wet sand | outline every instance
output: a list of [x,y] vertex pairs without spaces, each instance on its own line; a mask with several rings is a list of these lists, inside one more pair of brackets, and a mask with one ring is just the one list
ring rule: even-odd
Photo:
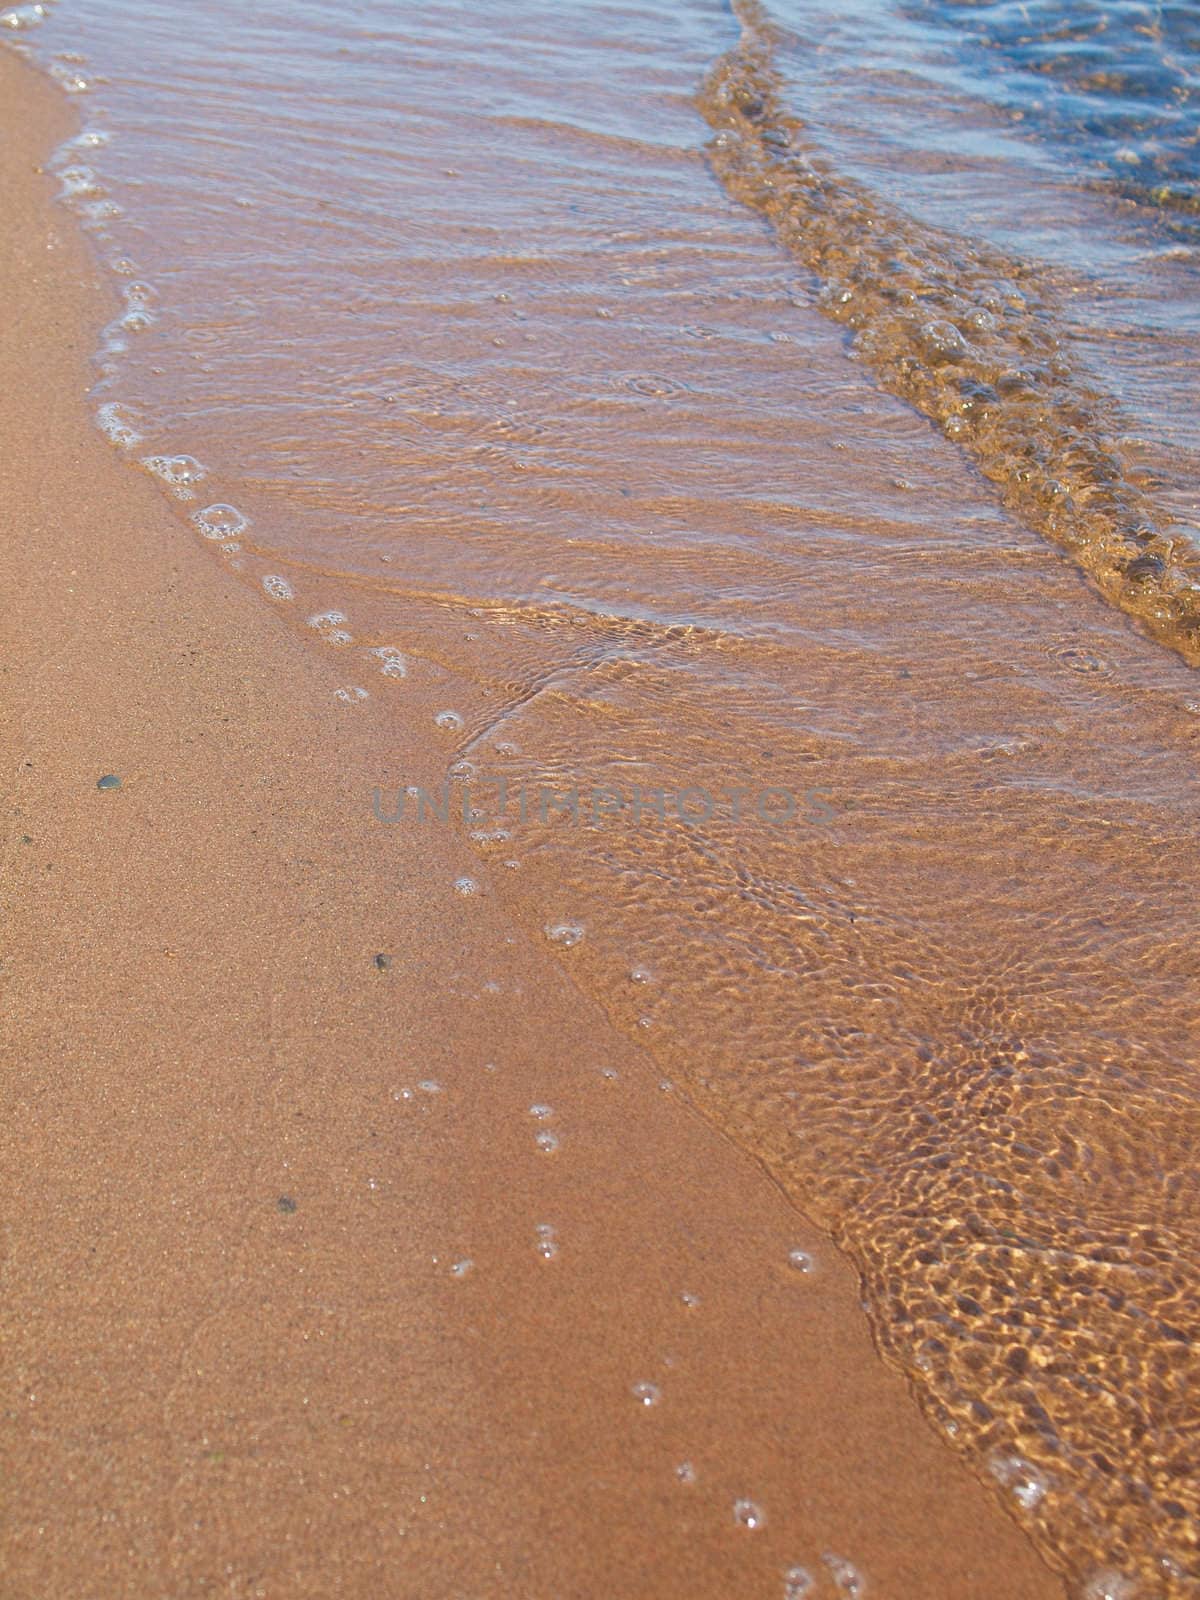
[[[487,895],[455,891],[472,864],[451,832],[387,833],[370,816],[369,786],[434,772],[430,751],[371,703],[347,719],[333,696],[341,678],[192,543],[151,484],[128,471],[93,429],[84,402],[94,330],[112,307],[35,166],[68,130],[65,110],[27,68],[1,57],[4,335],[0,343],[0,496],[6,528],[4,941],[5,1113],[3,1118],[4,1592],[18,1600],[90,1596],[782,1596],[787,1570],[801,1565],[836,1593],[828,1553],[859,1569],[872,1596],[1051,1596],[1062,1591],[994,1500],[939,1442],[871,1345],[853,1274],[756,1165],[658,1087],[656,1070]],[[562,1139],[552,1154],[534,1142],[544,1124]]]

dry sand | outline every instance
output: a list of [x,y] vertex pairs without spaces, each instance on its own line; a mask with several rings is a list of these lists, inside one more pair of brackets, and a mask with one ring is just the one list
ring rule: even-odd
[[[185,534],[156,489],[107,446],[87,414],[88,355],[109,300],[36,164],[68,130],[65,106],[22,62],[0,56],[3,335],[0,339],[0,490],[8,580],[2,646],[5,807],[3,902],[3,1533],[0,1591],[9,1600],[193,1597],[783,1596],[785,1569],[801,1563],[833,1594],[824,1551],[854,1562],[876,1596],[1014,1599],[1062,1593],[992,1497],[936,1440],[871,1346],[852,1273],[751,1162],[700,1122],[487,896],[454,892],[470,860],[451,828],[381,829],[370,813],[370,787],[435,770],[420,735],[367,704],[349,713],[333,699],[338,675]],[[537,1149],[532,1103],[552,1105],[559,1150]],[[733,1507],[744,1496],[766,1512],[760,1529],[737,1526]],[[558,1255],[538,1254],[538,1225],[554,1228]],[[817,1258],[811,1275],[787,1264],[797,1246]],[[632,1392],[643,1381],[662,1392],[648,1408]]]

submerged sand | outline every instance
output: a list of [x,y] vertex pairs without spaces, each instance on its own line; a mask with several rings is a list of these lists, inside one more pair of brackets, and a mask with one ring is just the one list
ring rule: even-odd
[[[3,658],[6,797],[2,1152],[4,1593],[25,1600],[89,1596],[773,1596],[797,1565],[832,1583],[831,1555],[858,1568],[874,1596],[1047,1597],[1061,1590],[992,1497],[940,1443],[872,1348],[852,1271],[755,1164],[660,1088],[654,1068],[487,895],[455,892],[469,865],[452,831],[384,834],[370,814],[369,787],[426,770],[421,740],[368,703],[346,716],[337,675],[186,537],[150,482],[129,471],[93,428],[85,403],[93,330],[110,310],[92,264],[58,215],[37,164],[67,130],[65,111],[27,67],[0,57],[3,333],[0,343],[0,495],[7,536]],[[551,1106],[560,1148],[540,1150],[531,1105]]]

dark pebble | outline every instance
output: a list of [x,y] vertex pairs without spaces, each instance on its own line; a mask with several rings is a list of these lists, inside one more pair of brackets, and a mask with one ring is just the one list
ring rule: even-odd
[[383,971],[389,968],[391,964],[391,957],[382,953],[377,953],[374,958],[374,965],[378,970]]
[[297,1203],[294,1198],[287,1196],[279,1196],[277,1203],[279,1211],[285,1214],[292,1214],[296,1212],[297,1208]]

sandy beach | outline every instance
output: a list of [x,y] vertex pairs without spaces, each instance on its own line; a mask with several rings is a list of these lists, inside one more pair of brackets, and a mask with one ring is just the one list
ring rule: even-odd
[[52,197],[41,163],[71,128],[67,107],[29,66],[0,55],[3,334],[0,338],[0,505],[5,529],[3,995],[3,1542],[0,1587],[10,1600],[149,1600],[153,1597],[635,1597],[779,1595],[790,1571],[808,1569],[828,1593],[1022,1600],[1063,1591],[996,1500],[940,1442],[870,1340],[855,1273],[760,1167],[660,1085],[656,1067],[487,892],[456,889],[475,869],[454,829],[382,830],[371,814],[371,786],[434,780],[436,755],[371,701],[346,714],[337,663],[318,656],[186,533],[150,479],[131,470],[95,429],[85,401],[96,329],[114,312],[110,289]]

